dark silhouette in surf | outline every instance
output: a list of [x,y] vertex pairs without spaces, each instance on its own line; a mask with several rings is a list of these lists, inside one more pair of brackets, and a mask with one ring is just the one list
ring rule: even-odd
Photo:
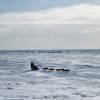
[[39,69],[32,61],[31,63],[31,70],[34,71],[39,70]]
[[[64,68],[66,69],[62,68],[58,68],[56,69],[48,67],[43,67],[45,68],[41,68],[45,71],[55,71],[53,70],[60,72],[69,72],[71,70],[69,69],[68,69]],[[31,71],[36,71],[40,69],[32,62],[31,63]]]

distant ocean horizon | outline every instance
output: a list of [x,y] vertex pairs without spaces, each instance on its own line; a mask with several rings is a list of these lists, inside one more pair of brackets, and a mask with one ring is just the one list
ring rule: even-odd
[[1,49],[0,51],[99,51],[100,49],[2,49],[4,50]]

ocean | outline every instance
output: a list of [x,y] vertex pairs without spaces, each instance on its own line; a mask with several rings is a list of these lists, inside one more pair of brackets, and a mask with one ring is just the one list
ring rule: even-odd
[[[4,50],[0,51],[0,100],[100,100],[100,50],[13,50],[3,51]],[[51,67],[55,69],[58,68],[67,68],[71,70],[69,72],[45,71],[40,71],[42,70],[36,71],[31,71],[30,68],[30,62],[32,61],[41,69],[44,67]]]

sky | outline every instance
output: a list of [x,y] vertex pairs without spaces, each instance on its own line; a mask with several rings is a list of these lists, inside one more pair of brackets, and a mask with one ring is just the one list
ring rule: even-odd
[[100,0],[0,0],[0,50],[31,50],[29,49],[35,50],[40,49],[38,50],[45,49],[100,49]]

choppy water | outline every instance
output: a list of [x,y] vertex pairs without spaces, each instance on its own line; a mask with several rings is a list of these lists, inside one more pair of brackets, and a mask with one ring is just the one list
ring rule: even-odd
[[[50,51],[0,51],[0,100],[100,100],[100,50],[71,50],[67,51],[63,50],[56,51],[52,51],[48,50]],[[44,72],[38,71],[34,72],[30,71],[30,61],[34,61],[40,68],[48,66],[51,66],[57,68],[69,68],[71,71],[69,73],[57,72],[56,71],[52,72]]]

